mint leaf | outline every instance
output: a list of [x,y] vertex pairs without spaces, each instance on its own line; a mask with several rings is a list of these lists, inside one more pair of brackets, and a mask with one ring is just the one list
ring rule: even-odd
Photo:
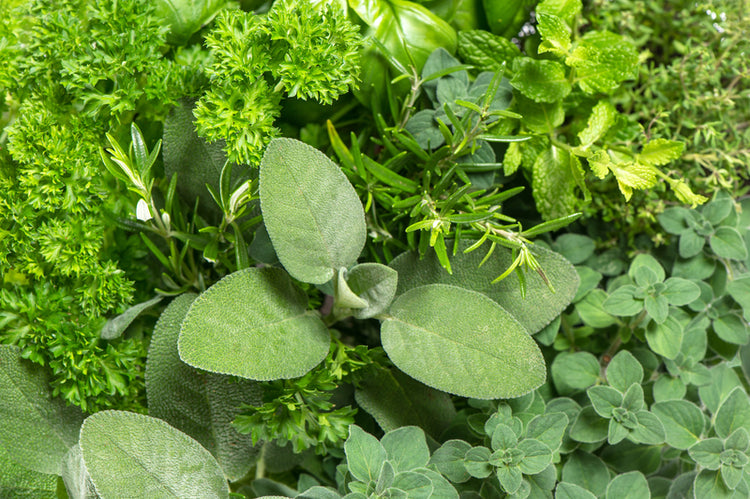
[[538,60],[527,57],[519,57],[513,61],[513,70],[514,74],[510,81],[511,85],[518,90],[525,96],[536,102],[551,103],[565,98],[571,92],[571,86],[566,76],[564,66],[554,61],[546,60]]
[[604,136],[611,126],[615,123],[616,115],[616,111],[613,105],[608,101],[602,100],[595,105],[588,119],[587,127],[577,134],[581,143],[579,147],[584,150],[588,149],[591,145]]
[[598,93],[612,93],[619,86],[622,81],[635,78],[637,74],[638,55],[634,46],[620,35],[605,31],[592,31],[583,36],[566,60],[566,64],[576,69],[576,81],[584,92],[591,94]]
[[682,154],[685,144],[681,142],[664,139],[654,139],[646,144],[643,148],[640,154],[637,155],[638,162],[653,166],[661,166],[679,158]]
[[538,53],[551,52],[556,55],[561,56],[566,56],[571,48],[571,30],[564,20],[555,15],[537,12],[537,28],[542,37],[542,42],[539,46]]
[[481,30],[469,30],[458,32],[458,53],[462,60],[480,69],[497,71],[504,66],[510,67],[514,59],[522,54],[514,43],[503,37],[495,35],[487,31]]
[[577,158],[565,150],[552,146],[538,157],[534,164],[532,186],[534,198],[538,209],[544,220],[550,220],[567,216],[575,212],[578,204],[578,196],[574,193],[577,186],[575,170],[580,170],[581,166]]

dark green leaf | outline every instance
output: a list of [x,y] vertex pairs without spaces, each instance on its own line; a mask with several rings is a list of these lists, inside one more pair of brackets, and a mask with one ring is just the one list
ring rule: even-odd
[[109,340],[120,337],[131,323],[144,311],[156,304],[160,302],[163,298],[162,296],[157,296],[149,300],[132,306],[118,316],[107,321],[102,329],[100,334],[102,338]]
[[562,481],[578,485],[598,496],[605,493],[609,480],[609,475],[607,467],[603,461],[594,455],[584,452],[578,451],[570,456],[568,460],[564,465],[562,471]]
[[562,352],[555,357],[552,363],[551,370],[551,376],[557,390],[562,394],[568,394],[578,390],[583,390],[594,384],[598,381],[600,372],[600,366],[598,360],[591,353],[585,352],[576,352],[574,353]]
[[700,438],[705,426],[705,419],[701,410],[694,404],[686,400],[668,400],[670,401],[658,402],[652,406],[651,411],[659,418],[663,425],[666,433],[666,443],[673,447],[684,450],[696,443]]

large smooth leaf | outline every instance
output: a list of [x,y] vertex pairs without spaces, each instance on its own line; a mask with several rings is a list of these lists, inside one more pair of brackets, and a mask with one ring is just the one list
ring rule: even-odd
[[436,439],[450,425],[456,412],[449,396],[417,381],[394,368],[389,370],[378,369],[374,375],[363,380],[355,391],[355,398],[360,407],[374,418],[383,431],[390,431],[403,426],[419,426]]
[[80,446],[84,462],[98,493],[103,497],[146,497],[154,499],[162,498],[198,497],[229,498],[229,490],[227,481],[214,457],[195,440],[159,419],[131,412],[107,410],[96,413],[85,420],[80,433]]
[[168,41],[176,45],[181,45],[186,43],[190,37],[202,27],[209,23],[214,17],[229,1],[225,0],[159,0],[155,1],[156,13],[169,28]]
[[[526,273],[526,298],[522,297],[517,276],[514,273],[494,285],[492,281],[509,267],[512,262],[511,252],[503,248],[496,248],[491,257],[480,267],[478,267],[485,255],[484,247],[466,254],[462,251],[469,246],[469,242],[460,242],[456,255],[451,257],[452,276],[443,269],[434,253],[430,252],[422,259],[414,252],[403,253],[393,260],[389,265],[398,271],[398,280],[397,296],[413,288],[427,284],[440,283],[453,285],[479,292],[489,297],[504,308],[532,334],[540,330],[558,316],[572,300],[578,287],[579,279],[574,267],[559,254],[540,247],[531,249],[556,292],[552,292],[539,275],[533,272]],[[453,252],[449,245],[449,255]]]
[[278,138],[272,141],[267,148],[260,165],[260,199],[265,225],[280,261],[290,275],[301,281],[316,284],[323,284],[330,280],[338,268],[351,266],[358,258],[366,240],[366,230],[363,207],[354,189],[338,166],[317,149],[294,139]]
[[180,357],[183,361],[195,367],[213,372],[233,375],[256,380],[286,379],[302,376],[320,362],[328,352],[330,341],[328,330],[315,312],[306,310],[307,295],[296,286],[282,269],[268,267],[241,270],[227,276],[215,284],[193,302],[182,325],[178,346]]
[[406,292],[394,301],[389,312],[390,317],[382,324],[381,337],[384,348],[395,365],[407,374],[432,387],[458,395],[484,399],[518,397],[542,385],[546,377],[544,360],[538,347],[522,325],[494,301],[482,294],[459,287],[441,284],[434,284],[418,287]]
[[78,440],[78,432],[84,417],[78,407],[68,406],[60,398],[53,398],[48,381],[43,370],[36,365],[21,358],[19,349],[11,346],[0,345],[0,425],[0,445],[5,448],[8,457],[25,468],[40,473],[61,474],[63,457]]
[[[447,23],[418,3],[402,0],[349,0],[348,5],[356,14],[364,25],[362,36],[376,38],[405,69],[414,64],[420,72],[428,57],[435,49],[442,48],[454,53],[457,43],[456,31]],[[362,103],[369,106],[374,98],[384,105],[386,92],[385,87],[390,84],[390,65],[383,58],[379,50],[371,46],[363,53],[360,89],[354,93]]]
[[231,425],[242,404],[260,405],[262,393],[258,382],[199,370],[180,361],[177,344],[181,325],[193,301],[198,297],[194,294],[184,294],[174,299],[161,315],[154,329],[149,349],[145,375],[149,411],[150,415],[164,420],[174,427],[191,436],[213,454],[230,480],[237,480],[243,477],[254,464],[258,450],[253,446],[251,436],[238,433]]

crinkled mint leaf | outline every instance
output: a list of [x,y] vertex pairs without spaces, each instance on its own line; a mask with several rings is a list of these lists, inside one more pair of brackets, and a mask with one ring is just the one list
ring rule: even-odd
[[527,57],[519,57],[513,61],[513,76],[510,81],[511,85],[527,97],[536,102],[552,103],[565,98],[571,92],[571,86],[566,76],[564,66],[556,61],[544,60],[538,60]]
[[620,35],[606,31],[592,31],[585,34],[579,41],[571,53],[566,59],[566,64],[576,69],[576,81],[584,92],[591,94],[600,93],[612,93],[624,80],[633,79],[637,74],[638,54],[633,44],[627,41]]

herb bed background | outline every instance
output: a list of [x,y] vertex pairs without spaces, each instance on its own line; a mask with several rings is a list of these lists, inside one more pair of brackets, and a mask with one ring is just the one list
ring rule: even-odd
[[0,7],[0,188],[0,490],[3,497],[430,497],[747,497],[750,493],[750,328],[750,204],[748,200],[748,1],[667,1],[654,6],[633,0],[596,1],[386,0],[191,2],[9,0]]

